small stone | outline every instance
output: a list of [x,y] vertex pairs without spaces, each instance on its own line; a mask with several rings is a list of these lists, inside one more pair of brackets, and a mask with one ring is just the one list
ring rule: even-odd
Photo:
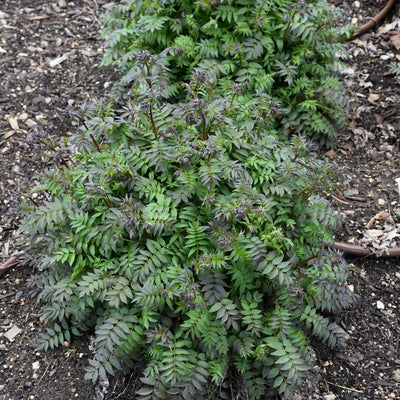
[[64,61],[68,59],[68,55],[64,53],[61,57],[58,57],[50,61],[49,64],[50,67],[53,68],[60,64]]
[[63,345],[65,346],[63,347],[69,348],[70,347],[70,343],[68,341],[64,341]]
[[50,97],[46,97],[48,98],[45,98],[45,102],[46,104],[50,104],[52,101],[52,99]]
[[392,392],[387,396],[390,398],[396,399],[394,398],[396,398],[396,394]]
[[1,386],[0,384],[0,391],[3,391],[5,387],[6,386],[2,384]]
[[34,361],[36,362],[32,363],[32,367],[34,371],[38,370],[40,367],[40,362],[38,361]]
[[336,395],[331,393],[324,395],[323,398],[325,400],[334,400],[336,399]]
[[353,3],[354,7],[359,8],[360,8],[361,4],[358,0],[357,0]]
[[350,292],[354,293],[354,285],[350,284],[349,283],[348,287],[350,291]]
[[373,102],[377,101],[380,97],[380,95],[379,94],[371,93],[368,97],[368,101]]
[[400,369],[396,369],[393,373],[393,377],[392,375],[393,380],[397,381],[395,382],[400,382]]
[[325,155],[326,157],[331,158],[335,156],[336,155],[336,151],[332,150],[330,150],[326,152]]
[[326,361],[322,363],[322,367],[328,367],[330,364],[330,362],[328,361]]
[[12,168],[12,172],[17,174],[21,174],[21,169],[19,165],[14,165]]
[[28,388],[32,387],[33,383],[31,382],[33,381],[28,380],[24,381],[23,385],[24,389],[28,389]]
[[376,304],[377,308],[383,310],[385,307],[384,303],[379,300],[378,300]]
[[382,206],[386,204],[386,201],[385,200],[380,198],[379,200],[378,198],[378,205]]

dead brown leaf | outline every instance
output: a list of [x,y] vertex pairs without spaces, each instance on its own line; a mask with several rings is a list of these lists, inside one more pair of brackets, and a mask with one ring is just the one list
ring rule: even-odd
[[400,32],[398,31],[390,31],[389,34],[390,40],[392,44],[396,49],[398,51],[400,51]]
[[384,220],[394,225],[395,224],[393,219],[386,211],[382,211],[377,214],[367,223],[366,228],[368,229],[378,220]]

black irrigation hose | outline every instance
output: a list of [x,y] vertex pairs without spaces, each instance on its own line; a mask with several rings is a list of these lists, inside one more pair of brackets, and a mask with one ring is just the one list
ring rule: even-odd
[[382,21],[394,4],[395,4],[396,0],[389,0],[389,1],[386,5],[376,17],[369,17],[370,21],[359,28],[350,40],[362,35]]
[[[373,256],[377,256],[374,252],[368,248],[365,248],[360,246],[349,244],[350,243],[335,242],[334,247],[335,249],[347,254],[358,256],[366,257]],[[379,253],[379,257],[400,257],[400,248],[392,248],[384,249]]]

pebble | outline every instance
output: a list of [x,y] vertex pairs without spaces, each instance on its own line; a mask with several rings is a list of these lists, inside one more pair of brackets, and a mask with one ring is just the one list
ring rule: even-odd
[[58,57],[50,61],[49,64],[50,67],[53,68],[58,65],[62,63],[64,61],[68,59],[68,55],[64,53],[61,57]]
[[358,0],[357,0],[353,3],[354,7],[359,8],[360,8],[361,4]]
[[384,303],[379,300],[378,300],[376,304],[377,308],[383,310],[385,307]]
[[336,399],[336,395],[331,393],[329,394],[323,395],[323,399],[326,400],[334,400]]
[[34,361],[36,362],[32,363],[32,367],[34,371],[38,370],[40,367],[40,362],[38,361]]
[[18,174],[22,174],[21,169],[19,165],[14,165],[12,168],[12,172]]
[[330,364],[330,362],[328,361],[326,361],[322,363],[322,367],[328,367]]
[[392,375],[393,380],[397,381],[395,382],[400,382],[400,369],[396,369],[393,373],[393,377]]
[[368,98],[369,101],[372,102],[376,101],[380,98],[379,94],[371,93]]
[[28,389],[28,388],[32,387],[33,383],[31,382],[33,381],[28,380],[24,381],[23,385],[24,389]]

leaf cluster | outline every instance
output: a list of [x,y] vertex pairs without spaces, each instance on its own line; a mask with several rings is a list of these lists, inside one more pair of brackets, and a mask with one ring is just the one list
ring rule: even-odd
[[[338,11],[331,8],[324,0],[259,0],[223,1],[205,0],[197,1],[131,0],[115,7],[103,19],[105,26],[104,33],[108,47],[103,64],[118,64],[127,75],[134,64],[136,51],[148,50],[155,55],[169,48],[164,64],[169,68],[171,101],[183,100],[185,94],[178,85],[180,81],[188,82],[193,71],[205,71],[209,79],[235,82],[241,85],[243,93],[253,96],[257,91],[267,92],[280,105],[281,113],[275,124],[281,135],[300,134],[318,141],[328,147],[335,146],[337,131],[343,129],[346,121],[345,112],[347,101],[344,87],[337,76],[337,54],[343,51],[342,43],[347,36],[347,29],[335,27],[339,18]],[[128,89],[123,84],[116,86],[123,93]]]
[[48,200],[29,205],[21,228],[32,244],[29,252],[43,273],[34,280],[40,292],[39,299],[45,304],[43,314],[48,328],[41,340],[42,348],[53,347],[73,335],[94,332],[96,352],[86,371],[86,378],[95,380],[135,367],[142,371],[142,386],[136,395],[141,399],[204,399],[233,398],[228,381],[241,382],[240,388],[250,399],[276,393],[288,399],[313,362],[308,337],[313,334],[332,345],[342,342],[341,332],[322,314],[340,311],[354,300],[346,285],[348,270],[343,259],[328,249],[336,223],[334,212],[319,195],[321,190],[329,190],[332,168],[311,157],[305,139],[295,136],[289,144],[279,140],[274,129],[274,104],[268,95],[260,93],[251,102],[224,81],[212,84],[201,71],[194,72],[185,87],[189,102],[169,103],[168,78],[164,65],[165,52],[154,57],[147,50],[135,53],[129,79],[130,91],[120,106],[115,96],[96,105],[81,132],[73,135],[63,152],[69,155],[71,162],[52,169],[38,178],[39,184],[25,197],[41,199],[44,190]]

